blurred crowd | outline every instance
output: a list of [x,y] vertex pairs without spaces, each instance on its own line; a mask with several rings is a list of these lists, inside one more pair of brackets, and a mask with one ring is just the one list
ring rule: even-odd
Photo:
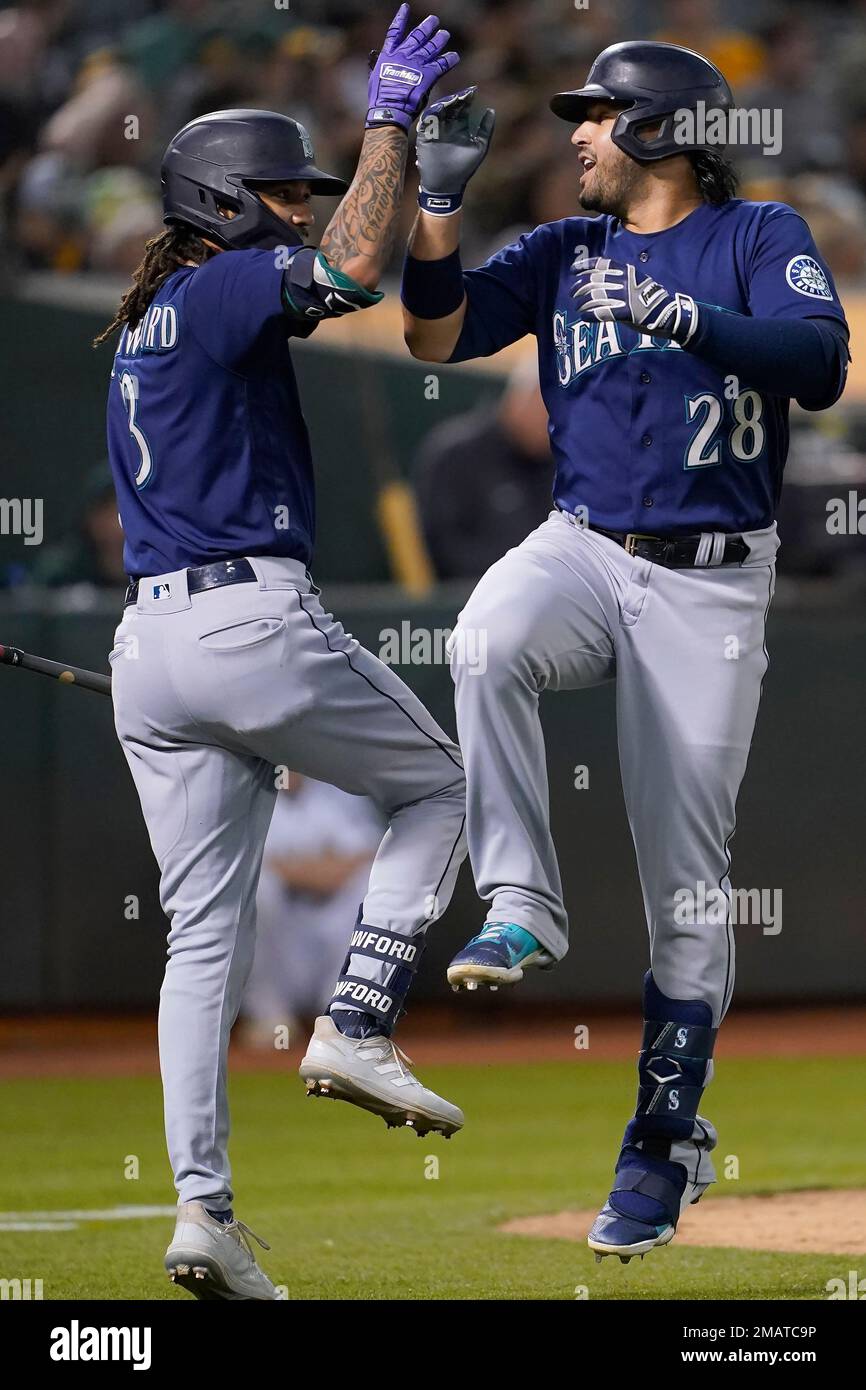
[[[282,110],[301,120],[312,133],[319,165],[351,178],[362,139],[369,53],[380,45],[398,0],[25,0],[0,2],[0,280],[31,270],[129,276],[141,257],[144,241],[161,227],[158,168],[168,138],[187,121],[212,109],[249,106]],[[464,58],[438,94],[477,82],[482,100],[497,109],[497,133],[465,207],[465,260],[473,265],[535,224],[576,213],[576,168],[566,129],[547,109],[551,93],[582,84],[592,59],[604,46],[627,37],[654,37],[683,44],[710,56],[727,75],[739,106],[783,111],[781,148],[772,156],[755,147],[729,150],[739,168],[744,196],[785,200],[801,210],[842,286],[866,277],[866,0],[723,0],[430,0]],[[438,578],[473,578],[538,524],[550,506],[551,461],[535,371],[519,367],[499,403],[444,421],[428,438],[411,467],[425,539]],[[866,485],[866,420],[852,409],[816,418],[795,411],[781,522],[786,539],[783,570],[830,574],[852,561],[862,571],[865,541],[858,535],[847,548],[827,545],[822,489]],[[81,499],[81,516],[66,536],[52,539],[33,563],[0,566],[0,587],[29,581],[56,587],[116,588],[122,584],[121,535],[107,468],[96,466]],[[414,179],[410,174],[403,213],[404,235],[415,214]],[[320,198],[316,212],[323,226],[334,203]],[[427,12],[425,0],[412,0],[415,21]]]
[[[397,0],[21,0],[0,6],[0,231],[7,274],[21,268],[128,274],[140,258],[143,241],[161,225],[157,176],[161,152],[175,129],[207,110],[236,106],[276,108],[303,120],[313,134],[319,164],[350,176],[358,153],[365,109],[368,54],[380,45]],[[595,53],[625,36],[662,38],[698,49],[721,65],[741,106],[783,109],[783,140],[778,155],[743,148],[735,151],[747,194],[790,201],[806,214],[834,271],[843,279],[866,274],[866,0],[822,0],[821,6],[789,0],[659,0],[648,7],[637,0],[439,0],[436,9],[465,58],[441,90],[478,82],[484,102],[497,107],[498,127],[492,151],[467,202],[467,253],[478,260],[528,227],[575,212],[575,169],[565,130],[546,108],[551,93],[580,84]],[[404,213],[408,225],[414,201],[410,187]],[[412,15],[420,20],[427,7],[415,0]]]

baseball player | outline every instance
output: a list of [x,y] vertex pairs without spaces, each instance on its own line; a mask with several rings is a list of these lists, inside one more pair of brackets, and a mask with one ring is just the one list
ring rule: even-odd
[[[649,927],[651,967],[643,989],[644,1027],[636,1111],[626,1128],[612,1191],[588,1238],[594,1252],[628,1259],[672,1240],[681,1211],[713,1182],[714,1128],[697,1111],[735,979],[728,850],[767,662],[764,640],[778,542],[774,520],[788,443],[789,399],[812,411],[831,407],[843,390],[848,357],[846,322],[833,282],[803,219],[788,205],[740,201],[731,167],[686,119],[700,108],[724,118],[733,100],[724,76],[698,53],[663,43],[624,42],[599,55],[583,88],[554,96],[551,109],[571,125],[580,207],[590,214],[540,226],[465,275],[459,256],[461,198],[489,145],[494,115],[472,116],[472,89],[430,107],[417,131],[421,210],[410,241],[402,289],[408,345],[424,361],[457,362],[494,353],[526,334],[535,334],[556,469],[553,512],[540,527],[487,571],[458,618],[454,652],[474,629],[486,634],[487,670],[471,675],[453,658],[458,732],[466,766],[469,851],[479,893],[491,905],[484,929],[452,961],[447,977],[457,989],[517,982],[527,967],[553,965],[567,949],[567,919],[549,825],[547,771],[538,707],[540,691],[582,688],[615,679],[621,774]],[[726,922],[704,922],[687,904],[699,900],[701,884],[721,888],[729,904]]]
[[[361,647],[324,608],[309,572],[314,530],[313,467],[290,354],[290,339],[308,336],[322,321],[374,305],[400,204],[409,130],[435,82],[459,61],[434,15],[406,34],[409,6],[403,4],[371,69],[365,139],[352,187],[318,169],[307,131],[289,117],[266,111],[223,111],[192,121],[171,141],[161,167],[166,231],[151,243],[108,333],[120,328],[108,399],[108,446],[124,531],[129,590],[111,657],[116,728],[134,779],[161,876],[161,901],[171,926],[158,1025],[167,1139],[179,1200],[177,1228],[164,1262],[171,1278],[203,1299],[271,1300],[279,1295],[252,1255],[248,1228],[235,1219],[228,1155],[227,1048],[254,951],[256,885],[277,789],[287,768],[372,799],[388,821],[361,910],[329,1013],[319,1019],[301,1071],[312,1090],[346,1099],[397,1123],[450,1135],[463,1124],[461,1111],[421,1085],[389,1038],[420,957],[424,930],[446,907],[465,848],[465,781],[458,749],[394,672]],[[305,243],[313,222],[312,197],[346,193],[317,250]]]

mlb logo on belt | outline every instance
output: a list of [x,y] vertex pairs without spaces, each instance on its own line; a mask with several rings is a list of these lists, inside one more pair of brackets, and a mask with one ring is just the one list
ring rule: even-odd
[[171,589],[169,583],[161,583],[159,584],[154,584],[152,588],[152,596],[154,600],[168,598],[171,596]]

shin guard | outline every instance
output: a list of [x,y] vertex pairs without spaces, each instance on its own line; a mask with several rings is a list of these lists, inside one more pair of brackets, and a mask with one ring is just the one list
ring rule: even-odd
[[367,1015],[375,1022],[377,1032],[390,1034],[397,1021],[405,1012],[404,1003],[423,950],[424,942],[422,937],[415,939],[364,924],[360,915],[352,935],[348,952],[327,1011],[331,1013],[348,1009]]

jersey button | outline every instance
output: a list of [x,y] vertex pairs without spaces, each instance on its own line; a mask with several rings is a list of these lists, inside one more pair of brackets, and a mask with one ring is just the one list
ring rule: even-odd
[[643,446],[648,447],[652,444],[653,440],[652,436],[649,434],[645,434],[642,438],[641,443],[642,441]]
[[640,374],[640,381],[645,384],[650,383],[652,379],[650,373],[644,370]]
[[651,497],[645,497],[641,500],[644,507],[652,507],[654,504],[654,499]]
[[649,252],[646,250],[644,250],[639,253],[639,259],[644,262],[648,261],[649,257]]

